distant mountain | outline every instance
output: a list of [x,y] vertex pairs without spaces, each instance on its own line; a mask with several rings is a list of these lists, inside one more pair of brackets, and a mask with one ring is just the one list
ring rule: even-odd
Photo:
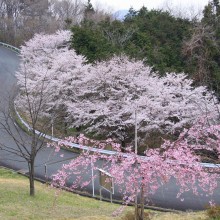
[[129,11],[130,10],[120,10],[116,11],[113,15],[115,19],[120,20],[124,20],[126,14],[127,15]]

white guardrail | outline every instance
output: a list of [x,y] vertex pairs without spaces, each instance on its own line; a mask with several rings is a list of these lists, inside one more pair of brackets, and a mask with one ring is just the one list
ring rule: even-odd
[[[109,155],[113,155],[117,153],[116,151],[105,150],[81,145],[69,142],[64,143],[71,148],[81,149],[82,150],[86,150],[94,152],[97,152]],[[64,141],[62,139],[56,138],[49,135],[47,135],[37,130],[36,129],[36,134],[37,134],[44,137],[49,140],[56,142]],[[15,111],[17,116],[21,122],[29,131],[32,130],[32,126],[31,128],[30,125],[22,119],[15,106]],[[15,47],[8,44],[6,44],[2,42],[0,42],[0,46],[1,45],[10,49],[18,53],[20,52],[20,49]],[[206,168],[220,168],[220,164],[202,163],[201,164],[202,166]],[[129,156],[125,154],[125,157]]]
[[1,42],[0,41],[0,45],[8,48],[16,52],[16,53],[20,53],[20,49],[11,45]]

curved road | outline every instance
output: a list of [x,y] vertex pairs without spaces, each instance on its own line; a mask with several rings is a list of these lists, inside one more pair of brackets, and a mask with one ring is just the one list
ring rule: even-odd
[[[212,197],[201,196],[197,196],[193,195],[191,191],[187,192],[183,194],[184,201],[180,201],[176,196],[178,192],[178,186],[176,186],[174,179],[159,189],[150,199],[150,204],[159,207],[180,210],[197,210],[204,209],[208,202],[212,199],[218,204],[220,204],[220,182]],[[16,80],[14,75],[18,67],[19,63],[19,58],[17,54],[10,50],[0,46],[0,84],[1,82],[0,91],[0,107],[2,108],[7,107],[8,99],[9,95],[11,94],[15,84]],[[44,163],[50,163],[52,164],[47,166],[47,175],[49,176],[56,172],[61,166],[63,162],[57,163],[55,162],[65,159],[76,157],[78,155],[71,152],[62,150],[60,153],[64,154],[64,158],[60,158],[60,156],[51,151],[51,149],[45,147],[43,150],[41,150],[37,156],[35,169],[36,177],[43,179],[45,179],[45,170]],[[0,151],[0,164],[13,169],[17,170],[21,170],[27,173],[27,163],[20,158],[13,155],[4,151]],[[16,147],[15,143],[13,142],[12,138],[8,137],[4,131],[4,130],[0,128],[0,143],[3,143],[8,146],[12,147]],[[95,194],[99,196],[99,183],[98,178],[95,182]],[[115,196],[114,194],[112,199],[118,199],[121,197],[116,188]],[[90,184],[87,189],[88,191],[92,192],[92,187]],[[109,198],[108,193],[103,195]]]

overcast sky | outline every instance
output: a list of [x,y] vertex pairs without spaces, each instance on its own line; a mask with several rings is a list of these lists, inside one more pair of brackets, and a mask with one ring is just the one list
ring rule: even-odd
[[112,7],[110,8],[114,11],[125,9],[129,9],[132,5],[133,8],[137,10],[141,8],[143,5],[149,9],[155,8],[154,9],[160,8],[167,3],[173,8],[178,7],[176,8],[181,8],[192,7],[192,6],[196,9],[200,9],[204,7],[208,2],[210,0],[91,0],[92,4],[96,5],[94,4],[97,2],[99,2],[100,3],[107,8],[108,7]]

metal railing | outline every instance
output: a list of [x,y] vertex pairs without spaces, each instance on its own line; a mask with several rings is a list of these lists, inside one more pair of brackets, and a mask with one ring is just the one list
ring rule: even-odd
[[[113,155],[116,154],[116,151],[105,150],[103,149],[95,148],[87,146],[85,146],[69,142],[63,140],[49,135],[43,133],[37,130],[35,130],[35,133],[42,137],[47,139],[51,141],[58,142],[64,142],[66,146],[71,147],[69,148],[74,148],[82,150],[92,151],[93,152],[97,152],[109,155]],[[17,116],[24,127],[29,131],[33,130],[32,129],[32,127],[26,122],[23,119],[20,115],[15,106],[14,108]]]
[[20,53],[20,49],[11,45],[1,42],[0,41],[0,45],[10,49],[16,52],[16,53]]

